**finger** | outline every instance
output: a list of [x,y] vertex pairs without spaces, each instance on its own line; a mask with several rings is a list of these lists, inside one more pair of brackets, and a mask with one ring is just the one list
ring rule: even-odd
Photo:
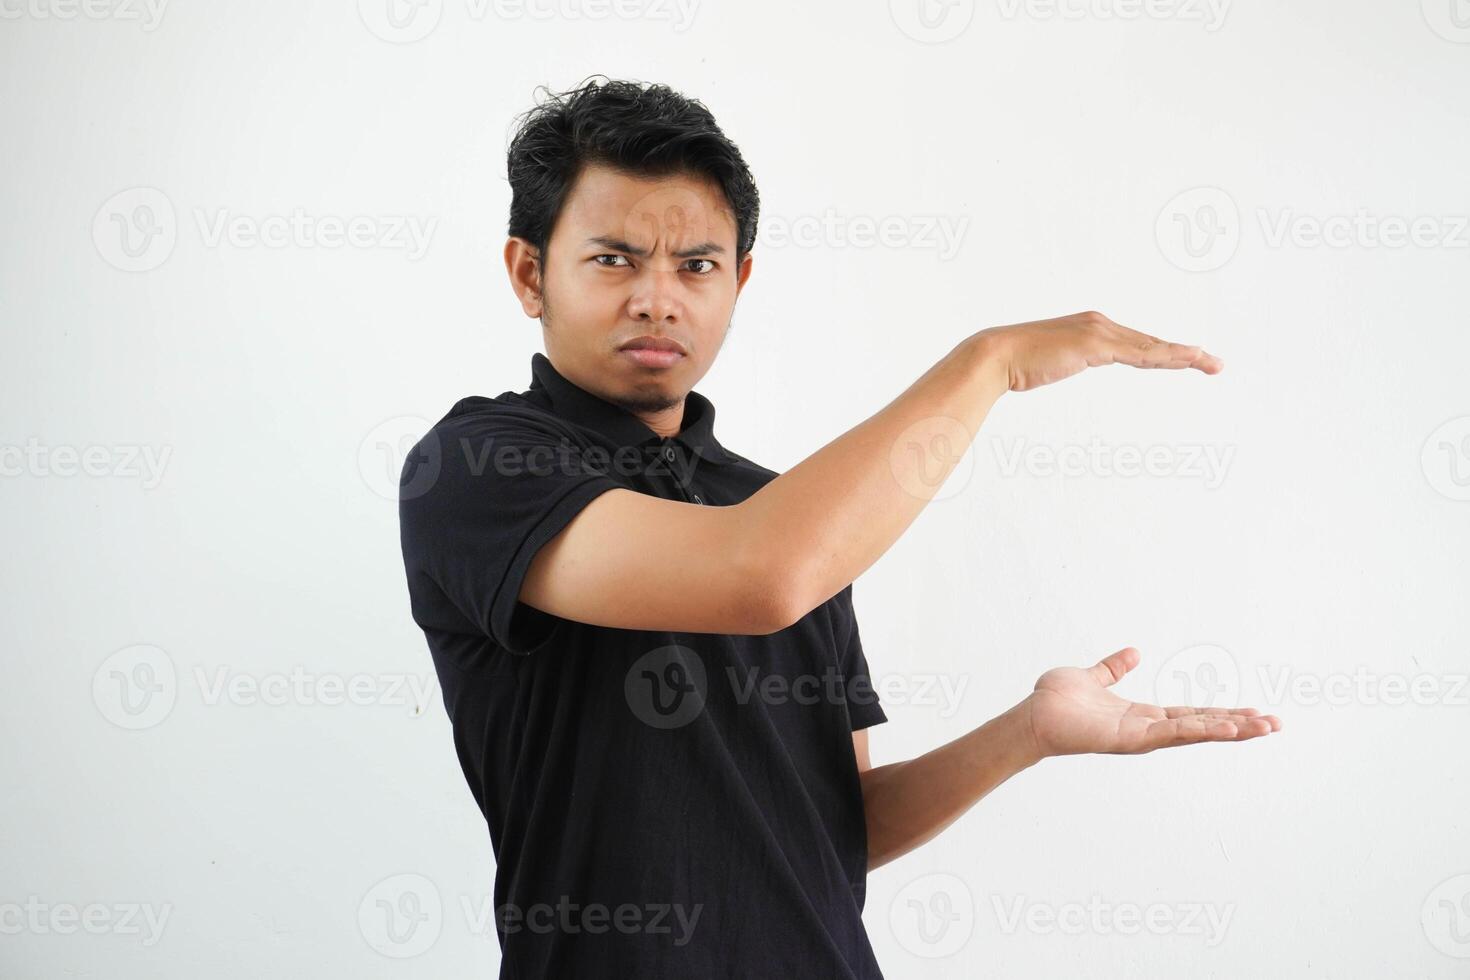
[[1100,660],[1088,670],[1091,675],[1101,686],[1110,686],[1115,683],[1135,667],[1139,661],[1139,652],[1134,647],[1126,647]]
[[1263,714],[1253,718],[1232,718],[1236,730],[1234,738],[1226,741],[1242,742],[1275,732],[1280,729],[1280,721],[1272,714]]
[[1204,708],[1188,706],[1169,706],[1161,709],[1167,718],[1171,719],[1193,715],[1203,716],[1219,720],[1264,720],[1269,726],[1269,731],[1278,731],[1282,728],[1280,719],[1273,715],[1263,715],[1255,708]]
[[1174,369],[1192,367],[1209,374],[1216,374],[1223,369],[1223,360],[1195,345],[1166,342],[1159,338],[1119,324],[1114,326],[1117,333],[1113,354],[1115,362],[1137,367]]
[[1202,352],[1202,356],[1190,366],[1202,371],[1204,373],[1212,375],[1220,373],[1224,367],[1223,359],[1207,352]]
[[1156,722],[1147,729],[1146,736],[1151,748],[1172,747],[1206,741],[1234,740],[1240,731],[1240,727],[1234,720],[1210,718],[1206,716],[1193,715],[1174,719],[1168,719]]
[[1144,338],[1136,340],[1120,340],[1112,349],[1113,362],[1141,368],[1167,369],[1196,368],[1210,374],[1218,373],[1223,367],[1223,361],[1214,355],[1208,353],[1198,346],[1167,342],[1153,338]]
[[1146,732],[1146,740],[1152,748],[1172,747],[1208,741],[1242,741],[1263,736],[1276,729],[1270,722],[1270,717],[1236,718],[1216,718],[1200,715],[1191,715],[1176,719],[1168,719],[1153,723]]
[[1259,710],[1252,708],[1233,708],[1186,706],[1166,706],[1162,708],[1168,718],[1172,718],[1195,714],[1227,716],[1242,716],[1251,717],[1259,715]]

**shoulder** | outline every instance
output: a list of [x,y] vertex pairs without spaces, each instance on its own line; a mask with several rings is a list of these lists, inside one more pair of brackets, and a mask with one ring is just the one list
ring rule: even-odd
[[444,466],[453,467],[480,459],[491,453],[518,450],[524,451],[540,446],[556,446],[565,441],[577,441],[576,429],[548,409],[516,393],[509,392],[495,397],[469,396],[461,399],[424,434],[415,450],[422,455],[440,458]]
[[494,397],[476,395],[460,398],[426,434],[440,436],[477,432],[491,430],[559,433],[571,431],[569,426],[546,407],[520,393],[506,392]]
[[516,482],[506,478],[523,475],[522,463],[529,453],[575,440],[575,431],[552,412],[519,394],[508,392],[496,397],[470,396],[461,399],[423,434],[407,454],[400,480],[400,502],[417,510],[433,510],[438,503],[457,506],[467,497],[477,500],[486,499],[487,487],[503,494],[505,484]]

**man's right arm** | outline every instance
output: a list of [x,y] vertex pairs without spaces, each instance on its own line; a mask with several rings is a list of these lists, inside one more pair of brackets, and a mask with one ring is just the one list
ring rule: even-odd
[[986,330],[966,338],[882,410],[828,444],[736,506],[710,507],[668,500],[623,489],[610,490],[593,499],[532,561],[519,594],[523,603],[566,619],[617,628],[761,635],[785,628],[851,583],[893,545],[942,486],[1001,394],[1046,385],[1096,365],[1119,363],[1148,368],[1195,368],[1213,375],[1221,362],[1197,347],[1172,344],[1116,324],[1095,312]]

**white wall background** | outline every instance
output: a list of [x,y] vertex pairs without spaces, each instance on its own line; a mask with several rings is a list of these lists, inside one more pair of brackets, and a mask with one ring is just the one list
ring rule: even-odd
[[[1281,716],[1283,732],[1245,744],[1048,761],[1004,786],[935,842],[872,874],[866,923],[889,977],[1461,977],[1470,972],[1470,724],[1470,384],[1470,229],[1470,9],[1463,0],[1205,4],[1204,0],[942,0],[815,4],[561,0],[426,0],[394,28],[384,0],[311,4],[0,0],[3,157],[0,262],[0,527],[4,534],[0,973],[7,977],[493,977],[490,841],[458,770],[424,641],[407,611],[386,443],[398,443],[463,395],[525,388],[540,332],[513,304],[499,256],[509,196],[502,161],[509,124],[540,82],[566,88],[590,73],[664,81],[706,101],[753,165],[765,201],[756,266],[721,360],[704,382],[730,447],[783,470],[885,404],[963,336],[986,326],[1088,309],[1224,356],[1222,376],[1108,369],[1002,401],[942,498],[856,586],[863,637],[892,719],[872,734],[877,764],[921,754],[1015,703],[1043,670],[1138,645],[1144,661],[1119,690],[1139,700],[1248,703]],[[409,892],[441,907],[416,934],[387,933],[383,907]],[[274,248],[241,236],[293,212],[329,224]],[[945,932],[919,933],[909,900],[954,910]],[[1116,476],[1129,448],[1154,451],[1154,475]],[[369,243],[331,247],[331,223],[357,218]],[[1049,451],[1083,464],[1062,474],[1043,465]],[[873,244],[860,225],[888,220],[886,241]],[[930,679],[964,692],[925,702]],[[395,221],[426,235],[407,248]]]

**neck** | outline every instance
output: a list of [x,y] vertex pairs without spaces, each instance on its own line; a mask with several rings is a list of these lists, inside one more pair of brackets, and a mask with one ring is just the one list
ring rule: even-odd
[[685,400],[681,399],[679,403],[668,408],[651,412],[637,411],[633,413],[649,428],[662,437],[667,438],[678,434],[682,427],[685,408]]

